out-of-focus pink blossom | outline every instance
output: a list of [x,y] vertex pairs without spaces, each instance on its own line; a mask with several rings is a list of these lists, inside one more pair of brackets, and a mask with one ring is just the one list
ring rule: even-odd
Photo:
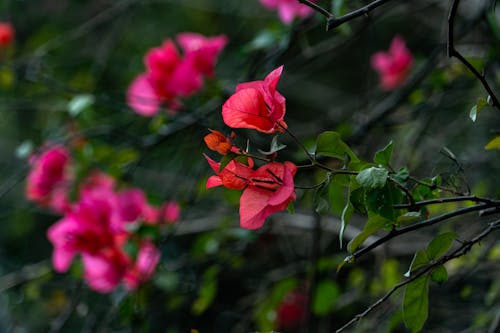
[[409,73],[413,63],[413,56],[406,46],[405,41],[399,36],[395,36],[392,41],[389,50],[386,52],[381,51],[374,54],[371,59],[372,68],[378,72],[380,77],[380,85],[385,90],[392,90],[402,85],[405,81]]
[[153,274],[156,267],[160,259],[161,255],[160,251],[151,243],[146,241],[141,244],[139,249],[135,263],[127,272],[124,278],[125,284],[131,289],[136,289],[139,284],[146,281],[150,279]]
[[84,269],[84,278],[93,290],[103,293],[107,293],[113,291],[122,280],[130,266],[131,265],[130,260],[126,254],[117,248],[109,248],[94,255],[84,252],[82,258]]
[[182,33],[177,36],[177,40],[184,52],[186,59],[192,61],[192,66],[200,73],[212,77],[214,74],[214,68],[219,54],[227,43],[227,37],[223,35],[212,37],[206,37],[200,34],[194,33]]
[[173,223],[177,222],[180,218],[181,209],[178,203],[174,201],[171,201],[164,203],[160,209],[162,216],[160,216],[160,222]]
[[127,93],[127,103],[135,112],[143,116],[154,116],[159,110],[162,105],[167,105],[170,109],[175,111],[181,107],[180,98],[188,97],[199,91],[203,86],[203,76],[213,76],[215,64],[219,54],[226,44],[228,39],[224,36],[208,37],[194,33],[182,33],[177,36],[177,40],[184,52],[181,56],[173,41],[168,39],[159,47],[152,48],[146,55],[144,60],[147,70],[135,78],[129,87]]
[[[295,17],[304,18],[309,16],[314,13],[313,9],[307,6],[300,3],[296,0],[260,0],[261,4],[267,8],[271,10],[278,10],[278,15],[281,21],[286,24],[290,24],[294,19]],[[316,2],[316,0],[311,0],[311,2]]]
[[307,294],[301,290],[293,290],[287,294],[280,304],[277,309],[277,315],[276,319],[278,328],[281,330],[287,330],[295,328],[305,321],[307,316],[308,308],[308,302],[309,302]]
[[69,153],[65,147],[61,145],[56,145],[46,149],[39,155],[31,157],[31,169],[27,177],[26,192],[26,198],[46,207],[50,207],[56,211],[61,212],[67,207],[67,192],[66,187],[70,177],[69,167],[70,161],[70,157]]
[[12,25],[8,22],[0,22],[0,47],[6,47],[13,43],[15,32],[15,31]]

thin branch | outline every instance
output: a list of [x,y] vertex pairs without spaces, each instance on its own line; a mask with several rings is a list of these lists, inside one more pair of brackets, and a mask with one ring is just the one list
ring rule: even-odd
[[481,83],[489,95],[491,99],[492,105],[500,111],[500,103],[489,84],[486,80],[485,75],[480,73],[462,54],[455,49],[454,38],[454,25],[457,12],[460,0],[453,0],[450,9],[448,17],[448,33],[447,50],[449,58],[455,57],[467,67],[472,73]]
[[417,184],[429,187],[431,190],[434,189],[438,189],[459,196],[467,196],[470,194],[466,194],[455,189],[439,185],[434,184],[430,184],[420,180],[414,177],[411,176],[408,178]]
[[400,183],[395,179],[391,177],[390,176],[387,180],[391,182],[402,191],[404,192],[407,198],[410,203],[409,205],[412,207],[415,205],[415,201],[411,193],[405,186]]
[[24,266],[24,267],[17,271],[9,273],[0,277],[0,292],[2,292],[25,282],[40,278],[45,275],[49,274],[51,271],[50,264],[48,260],[42,260],[40,262]]
[[363,255],[367,253],[381,245],[396,237],[407,233],[436,224],[454,217],[466,214],[471,212],[483,210],[483,209],[498,206],[500,206],[500,204],[487,203],[483,203],[478,205],[462,208],[455,211],[431,218],[399,229],[395,229],[391,230],[388,234],[367,246],[357,251],[356,251],[345,259],[346,262],[351,262],[359,258]]
[[308,0],[296,0],[299,2],[311,8],[324,16],[329,20],[329,19],[333,18],[333,14],[328,11],[322,7]]
[[334,17],[328,18],[326,30],[328,31],[337,27],[347,22],[356,18],[367,14],[376,8],[390,1],[391,0],[377,0],[370,3],[365,6],[360,8],[340,17],[336,18]]
[[336,333],[340,333],[353,324],[363,318],[373,310],[388,299],[393,293],[402,287],[407,285],[424,275],[430,272],[437,267],[446,263],[447,262],[462,256],[468,253],[474,244],[478,243],[482,240],[494,230],[500,228],[500,219],[495,222],[488,225],[489,226],[474,238],[468,241],[462,243],[462,245],[450,254],[445,256],[422,269],[410,278],[403,281],[396,285],[381,298],[368,307],[365,311],[356,315],[346,324],[336,331]]
[[406,209],[417,208],[429,205],[453,202],[470,201],[480,203],[480,202],[485,203],[494,203],[498,201],[485,198],[478,197],[474,195],[469,196],[463,196],[443,198],[426,200],[415,202],[412,204],[399,204],[392,206],[396,209]]

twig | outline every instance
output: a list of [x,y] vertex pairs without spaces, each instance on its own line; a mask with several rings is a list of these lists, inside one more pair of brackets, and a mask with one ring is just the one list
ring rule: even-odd
[[420,180],[414,177],[411,176],[408,178],[417,184],[429,187],[432,191],[432,189],[438,189],[447,192],[451,193],[458,196],[467,196],[469,195],[459,191],[458,191],[455,189],[439,185],[434,184],[430,184]]
[[51,272],[50,264],[48,260],[42,260],[40,262],[24,266],[24,267],[17,271],[9,273],[5,275],[0,277],[0,293],[22,283],[39,278]]
[[374,9],[390,1],[391,0],[377,0],[367,4],[367,5],[342,16],[337,18],[333,17],[329,18],[328,17],[326,30],[328,31],[341,25],[344,23],[354,19],[360,16],[366,15]]
[[405,186],[400,183],[395,179],[391,177],[390,176],[387,180],[391,182],[402,191],[404,192],[407,198],[410,203],[409,205],[412,207],[415,205],[415,201],[411,193]]
[[368,307],[365,311],[356,315],[347,323],[336,331],[336,333],[340,333],[353,324],[363,318],[373,310],[388,299],[391,295],[401,287],[405,286],[431,271],[435,268],[446,263],[447,262],[462,256],[469,252],[474,244],[478,243],[494,230],[500,228],[500,219],[495,222],[488,225],[489,226],[474,238],[468,241],[461,243],[463,244],[449,255],[445,256],[422,269],[410,278],[403,281],[396,285],[381,298]]
[[299,2],[311,8],[324,16],[328,19],[329,19],[333,18],[333,14],[328,11],[315,3],[312,2],[308,0],[296,0]]
[[490,96],[492,105],[500,111],[500,103],[497,98],[492,89],[486,80],[485,75],[480,73],[462,54],[455,49],[454,38],[454,25],[457,12],[460,0],[453,0],[450,9],[448,17],[448,31],[447,50],[449,58],[454,57],[464,64],[481,83],[489,95]]
[[412,204],[397,204],[392,207],[399,209],[406,209],[417,208],[429,205],[453,202],[470,201],[477,202],[477,203],[481,202],[486,203],[494,203],[497,201],[484,198],[478,197],[474,195],[468,196],[463,196],[443,198],[426,200],[415,202]]
[[388,234],[367,246],[357,251],[356,251],[345,259],[346,262],[351,262],[359,258],[363,255],[369,252],[375,248],[400,235],[423,228],[428,227],[435,224],[449,219],[458,216],[463,215],[470,212],[479,211],[483,209],[498,206],[500,206],[500,204],[485,203],[477,205],[463,208],[438,216],[398,229],[392,229]]

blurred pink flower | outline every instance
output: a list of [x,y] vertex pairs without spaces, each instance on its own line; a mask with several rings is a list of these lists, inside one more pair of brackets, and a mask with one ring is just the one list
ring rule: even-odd
[[409,73],[413,63],[413,56],[406,46],[405,42],[400,36],[395,36],[392,41],[388,52],[377,52],[372,56],[371,61],[372,68],[379,73],[381,87],[385,90],[392,90],[402,85],[405,81]]
[[[314,13],[313,9],[307,6],[300,3],[296,0],[260,0],[261,4],[269,9],[278,11],[278,15],[281,21],[286,24],[290,24],[294,19],[295,17],[304,18],[309,16]],[[311,0],[311,2],[316,2],[316,0]]]
[[131,289],[136,289],[140,283],[144,282],[150,279],[153,274],[156,267],[160,259],[161,255],[160,251],[151,243],[145,240],[140,246],[135,263],[132,267],[129,268],[124,278],[125,284]]
[[62,212],[67,206],[67,187],[70,176],[69,167],[70,161],[70,157],[69,153],[65,147],[61,145],[56,145],[46,149],[39,155],[33,156],[30,161],[31,169],[27,175],[26,194],[27,199],[35,202],[45,207],[49,207],[58,212]]
[[203,75],[213,76],[215,64],[219,54],[226,44],[228,39],[224,36],[208,37],[194,33],[182,33],[177,36],[177,41],[185,53],[181,56],[172,40],[168,39],[159,47],[155,47],[148,51],[144,59],[147,70],[135,78],[129,87],[127,93],[127,103],[135,112],[143,116],[154,116],[164,103],[172,110],[178,110],[181,106],[179,98],[188,97],[199,91],[203,85]]
[[82,258],[84,269],[84,277],[90,287],[94,290],[101,293],[107,293],[113,291],[122,280],[131,264],[127,255],[119,249],[115,248],[109,248],[95,255],[87,253],[83,253]]
[[302,290],[297,289],[292,291],[287,294],[280,304],[277,309],[277,315],[276,319],[278,328],[281,330],[288,330],[296,327],[305,322],[307,317],[309,300],[307,294]]

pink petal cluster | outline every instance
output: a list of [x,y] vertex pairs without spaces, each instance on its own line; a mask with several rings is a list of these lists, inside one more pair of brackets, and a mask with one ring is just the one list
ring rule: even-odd
[[[271,10],[278,10],[278,15],[281,21],[286,24],[290,24],[294,19],[295,17],[304,18],[309,16],[313,14],[313,9],[307,6],[300,3],[296,0],[260,0],[261,4],[267,8]],[[314,4],[317,0],[311,0]]]
[[402,85],[405,81],[413,64],[413,56],[406,46],[405,42],[400,36],[395,36],[392,41],[389,50],[386,52],[381,51],[374,54],[371,59],[372,68],[379,73],[381,87],[385,90],[392,90]]
[[282,132],[287,126],[283,119],[286,111],[285,98],[276,89],[279,80],[284,66],[280,66],[267,75],[265,80],[242,83],[237,85],[236,92],[222,105],[222,114],[224,122],[230,127],[235,128],[247,128],[254,129],[261,132],[268,133]]
[[290,162],[281,163],[275,162],[268,163],[255,170],[253,168],[253,163],[250,159],[248,165],[231,160],[223,170],[220,170],[220,164],[206,156],[207,161],[216,175],[209,178],[205,187],[209,188],[221,185],[231,189],[244,190],[240,199],[240,226],[247,229],[257,229],[263,226],[266,218],[273,213],[286,209],[290,202],[295,201],[296,197],[294,185],[294,176],[297,170],[296,166]]
[[67,200],[67,187],[71,176],[70,167],[70,154],[64,146],[58,145],[54,145],[47,148],[38,155],[32,156],[30,160],[31,168],[27,176],[26,191],[26,198],[35,202],[44,207],[49,207],[58,212],[63,212],[68,205]]
[[129,87],[127,93],[127,103],[135,112],[143,116],[154,116],[164,103],[171,109],[176,111],[180,106],[179,98],[191,96],[202,88],[204,76],[213,77],[215,65],[219,54],[228,42],[226,36],[206,37],[200,34],[192,33],[182,33],[177,35],[177,41],[183,52],[182,57],[172,40],[168,39],[160,46],[150,49],[144,58],[147,71],[136,77]]
[[[157,223],[161,220],[171,223],[176,221],[179,217],[180,211],[178,205],[173,202],[166,203],[163,208],[156,208],[148,203],[142,190],[134,188],[116,192],[114,179],[102,173],[94,173],[81,188],[79,201],[73,204],[70,209],[62,218],[49,228],[47,235],[54,247],[53,258],[53,265],[56,271],[63,272],[67,271],[75,255],[80,254],[83,262],[85,279],[91,288],[99,292],[109,292],[122,282],[130,289],[135,289],[138,285],[151,277],[160,258],[160,252],[149,239],[140,237],[129,231],[131,226],[140,223]],[[138,252],[135,259],[124,250],[124,246],[131,243],[138,247]]]
[[[67,272],[75,255],[81,255],[84,269],[84,276],[88,284],[92,289],[103,293],[112,291],[118,284],[123,283],[130,289],[134,289],[143,282],[150,279],[160,258],[160,252],[149,238],[140,236],[132,231],[142,224],[152,224],[175,223],[180,218],[180,207],[175,201],[165,202],[160,208],[149,204],[143,190],[136,188],[117,190],[115,179],[101,172],[94,172],[85,179],[79,189],[78,202],[69,202],[70,178],[68,174],[71,168],[69,151],[59,144],[48,148],[37,156],[32,157],[30,171],[28,175],[26,192],[27,198],[43,206],[49,206],[64,216],[48,229],[47,236],[54,247],[52,258],[54,269],[59,272]],[[125,251],[125,246],[137,248],[137,254],[133,255]]]

